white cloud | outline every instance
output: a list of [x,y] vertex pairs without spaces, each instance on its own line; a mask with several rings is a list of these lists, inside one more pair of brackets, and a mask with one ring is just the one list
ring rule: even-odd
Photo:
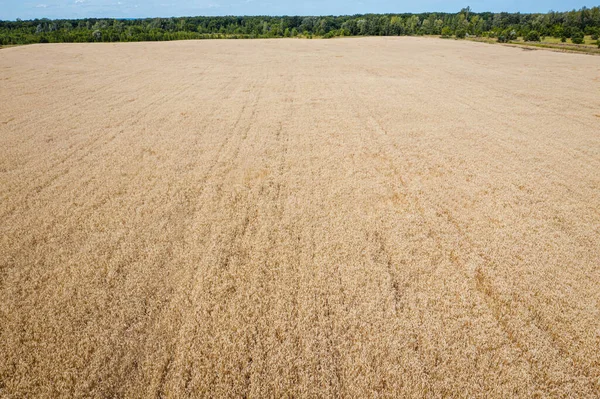
[[34,7],[37,8],[46,8],[49,6],[46,4],[38,4]]

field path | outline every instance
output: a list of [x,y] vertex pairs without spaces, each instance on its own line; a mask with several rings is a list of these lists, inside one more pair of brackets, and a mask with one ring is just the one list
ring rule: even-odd
[[472,42],[404,37],[321,40],[230,40],[157,43],[37,45],[2,49],[0,60],[0,397],[577,397],[600,398],[600,63],[597,57],[513,48]]

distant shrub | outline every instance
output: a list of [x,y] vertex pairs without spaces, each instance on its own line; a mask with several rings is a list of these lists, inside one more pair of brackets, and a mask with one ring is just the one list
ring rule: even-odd
[[599,38],[599,34],[597,33],[595,33],[591,35],[591,39],[594,40],[598,40]]
[[512,40],[516,40],[517,38],[517,34],[515,30],[509,30],[507,29],[500,34],[498,38],[498,42],[502,43],[506,43]]
[[525,40],[528,41],[540,41],[540,35],[538,31],[532,30],[526,35]]
[[40,36],[39,43],[49,43],[48,39],[46,37],[42,36],[41,38]]
[[460,39],[464,39],[465,38],[467,33],[465,29],[457,29],[455,32],[455,34],[456,38]]
[[571,39],[574,44],[583,44],[584,42],[584,36],[582,32],[576,32],[575,34],[574,32],[571,38]]
[[567,39],[567,37],[563,35],[561,38],[561,42],[565,43]]
[[442,37],[447,38],[451,36],[452,35],[452,31],[449,26],[444,26],[442,29],[441,33]]

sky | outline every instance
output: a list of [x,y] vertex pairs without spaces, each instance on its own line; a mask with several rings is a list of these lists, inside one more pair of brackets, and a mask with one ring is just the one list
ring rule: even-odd
[[457,12],[468,4],[474,12],[490,11],[497,12],[503,11],[528,13],[532,12],[563,11],[580,8],[584,6],[590,7],[600,4],[600,0],[595,0],[596,4],[580,0],[460,0],[423,0],[419,1],[397,0],[313,0],[306,1],[297,0],[0,0],[0,20],[6,20],[44,18],[85,18],[90,17],[123,18],[216,15],[349,15],[361,13],[448,12]]

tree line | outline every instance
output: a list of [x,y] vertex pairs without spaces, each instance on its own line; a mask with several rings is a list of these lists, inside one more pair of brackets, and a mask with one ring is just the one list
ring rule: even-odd
[[591,35],[596,39],[600,32],[600,7],[585,8],[570,11],[529,14],[515,13],[472,12],[468,6],[457,13],[385,14],[374,14],[343,16],[238,16],[152,18],[144,19],[75,19],[51,20],[47,19],[0,21],[0,45],[41,43],[162,41],[192,39],[225,38],[237,38],[318,37],[329,38],[337,36],[388,36],[411,35],[436,35],[461,37],[470,36],[483,36],[497,38],[500,42],[520,37],[535,40],[545,36],[576,40],[584,35]]

